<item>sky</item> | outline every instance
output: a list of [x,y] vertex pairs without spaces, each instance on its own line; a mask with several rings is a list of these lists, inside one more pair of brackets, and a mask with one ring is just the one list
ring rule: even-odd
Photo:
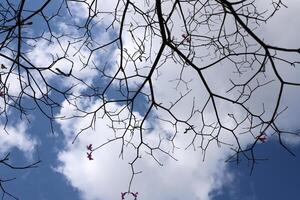
[[[9,109],[8,115],[7,134],[4,130],[3,115],[0,122],[1,135],[0,144],[1,157],[10,152],[10,162],[19,165],[41,160],[37,168],[22,170],[13,170],[1,165],[0,179],[17,178],[4,184],[5,190],[22,199],[51,200],[55,199],[90,200],[112,200],[121,199],[121,192],[127,192],[132,172],[129,163],[136,157],[136,150],[133,146],[138,143],[138,130],[125,135],[125,139],[133,142],[125,145],[123,154],[120,156],[122,144],[119,140],[108,144],[93,152],[93,161],[86,157],[87,145],[92,144],[94,148],[117,136],[122,134],[123,123],[114,124],[116,130],[112,131],[110,118],[103,116],[103,109],[96,114],[97,119],[92,129],[88,129],[76,137],[79,131],[90,124],[93,116],[88,114],[85,118],[73,116],[84,114],[78,108],[88,111],[96,110],[102,102],[100,98],[65,98],[52,91],[51,96],[62,105],[54,109],[55,115],[59,117],[53,124],[53,132],[48,118],[38,109],[31,110],[26,121],[15,109]],[[138,192],[138,199],[145,200],[234,200],[243,199],[247,200],[284,199],[295,200],[299,198],[300,172],[300,141],[299,137],[285,136],[284,141],[297,156],[292,155],[279,145],[278,136],[268,133],[267,143],[259,143],[255,148],[256,155],[267,160],[257,161],[251,174],[251,163],[245,160],[238,164],[225,162],[233,151],[225,145],[218,146],[215,142],[210,143],[204,155],[201,149],[186,148],[194,135],[182,134],[188,128],[179,123],[175,143],[178,148],[172,149],[173,145],[159,138],[173,137],[175,127],[166,120],[157,120],[156,115],[163,119],[170,119],[167,113],[157,109],[144,123],[148,129],[143,139],[151,146],[158,145],[172,156],[167,155],[162,152],[154,150],[153,155],[149,155],[149,149],[143,148],[134,168],[139,173],[135,175],[131,187],[131,192]],[[67,36],[52,38],[40,16],[34,19],[32,27],[25,29],[27,35],[38,35],[44,30],[45,38],[51,38],[52,42],[40,39],[28,43],[33,45],[26,55],[34,65],[43,68],[51,66],[52,71],[45,70],[42,75],[52,84],[58,88],[65,88],[73,84],[73,94],[90,94],[89,84],[101,90],[108,82],[107,77],[111,76],[117,71],[120,61],[116,59],[120,54],[117,45],[112,45],[89,56],[89,50],[93,48],[93,43],[83,47],[84,38],[75,43]],[[189,117],[192,103],[195,102],[195,108],[201,108],[207,95],[194,72],[188,68],[180,72],[180,61],[176,62],[168,60],[154,73],[153,81],[156,101],[166,106],[186,93],[186,97],[172,108],[179,118],[185,119]],[[292,48],[299,48],[298,30],[300,25],[297,15],[300,5],[296,0],[288,0],[281,10],[265,24],[261,25],[254,31],[271,45],[281,45]],[[54,36],[63,34],[70,35],[75,38],[85,34],[84,30],[69,25],[73,23],[84,24],[88,13],[85,4],[70,2],[69,6],[72,16],[68,15],[66,9],[60,12],[65,14],[50,22]],[[290,108],[277,119],[280,127],[287,130],[294,131],[299,129],[299,87],[289,87],[284,90],[283,101]],[[233,73],[234,67],[225,61],[222,65],[207,71],[205,75],[214,91],[221,93],[228,89],[229,78],[239,80],[239,76]],[[90,34],[100,46],[118,35],[118,23],[114,28],[105,29],[114,19],[104,13],[93,26],[93,30]],[[136,74],[134,66],[139,69],[139,74],[147,74],[153,60],[145,58],[149,52],[155,53],[159,52],[159,37],[153,36],[151,49],[148,41],[144,46],[146,55],[140,55],[142,60],[135,66],[128,64],[124,73],[128,76]],[[246,105],[255,110],[261,108],[261,102],[265,104],[266,113],[272,109],[272,100],[278,92],[278,86],[275,82],[253,94],[257,101],[251,101]],[[243,113],[239,107],[220,103],[221,110],[225,113],[221,120],[233,127],[235,122],[224,116],[230,113],[243,118]],[[297,67],[291,69],[280,63],[279,72],[285,78],[298,82],[300,73]],[[128,57],[138,49],[129,32],[124,32],[123,39]],[[134,113],[136,119],[141,119],[147,107],[147,99],[138,96]],[[110,103],[105,109],[121,111],[119,117],[127,122],[128,110],[122,110],[123,103]],[[113,11],[117,1],[101,0],[97,6],[100,11]],[[117,99],[122,94],[114,92],[114,88],[125,88],[116,81],[107,93],[107,99]],[[38,73],[33,73],[34,77],[39,83],[32,90],[46,91],[47,87]],[[11,95],[18,94],[22,90],[13,84],[17,77],[11,76],[8,82],[12,85],[9,91]],[[60,0],[53,0],[44,12],[50,14],[57,10]],[[242,146],[248,146],[254,140],[248,135],[238,135]],[[128,86],[133,89],[142,82],[141,78],[128,79]],[[152,1],[138,1],[134,4],[140,8],[151,8]],[[257,1],[258,9],[269,8],[271,1]],[[133,23],[143,22],[139,15],[132,14],[127,20]],[[222,132],[221,140],[229,142],[235,141],[232,136]],[[266,66],[265,80],[271,80],[274,76],[273,72]],[[25,9],[34,9],[40,5],[26,1]],[[95,66],[107,66],[105,78]],[[209,110],[205,111],[207,123],[215,118]],[[181,35],[181,28],[174,23],[174,35]],[[35,106],[31,99],[25,99],[23,104],[29,107]],[[79,77],[82,81],[75,78],[62,76],[62,72],[67,74],[72,70],[73,77]],[[67,59],[57,59],[65,53],[70,40]],[[299,54],[286,55],[290,60],[299,59]],[[199,116],[193,116],[190,121],[195,124],[200,121]],[[138,29],[131,32],[142,38],[143,32]],[[208,63],[207,56],[194,62]],[[11,64],[1,56],[0,61],[7,66]],[[176,77],[182,77],[187,83],[177,82]],[[215,70],[222,70],[223,65],[230,68],[222,73]],[[170,9],[167,3],[163,6],[163,11]],[[13,199],[5,194],[4,199]],[[142,92],[149,93],[149,87]],[[133,198],[127,194],[126,200]],[[54,59],[59,60],[51,65]],[[84,65],[89,60],[90,65]],[[119,73],[117,78],[123,78]]]

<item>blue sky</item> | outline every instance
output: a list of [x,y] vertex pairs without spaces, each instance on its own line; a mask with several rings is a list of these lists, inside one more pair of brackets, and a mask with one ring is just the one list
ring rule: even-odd
[[[254,173],[250,176],[248,167],[242,164],[239,166],[233,165],[229,168],[235,172],[236,180],[231,184],[225,186],[223,192],[215,199],[218,200],[226,199],[230,200],[245,199],[249,200],[272,199],[297,199],[299,195],[298,184],[299,186],[299,171],[300,161],[299,157],[294,157],[287,153],[277,144],[271,143],[273,144],[268,144],[263,147],[259,148],[258,153],[265,155],[269,160],[261,162],[255,167]],[[294,148],[296,154],[300,152],[299,148]]]
[[[67,100],[52,91],[51,96],[62,105],[54,109],[54,116],[64,116],[54,122],[54,132],[51,132],[49,119],[36,109],[31,111],[28,116],[30,122],[20,119],[19,113],[13,109],[9,111],[8,136],[4,131],[0,148],[1,155],[11,151],[10,161],[17,165],[41,160],[37,168],[17,171],[1,167],[1,178],[18,178],[5,184],[5,189],[21,199],[40,200],[66,199],[79,200],[112,200],[121,199],[120,193],[127,191],[132,169],[129,164],[135,156],[136,150],[130,145],[126,145],[122,160],[119,154],[122,146],[119,140],[108,144],[93,153],[93,162],[86,159],[87,145],[92,144],[96,147],[110,139],[121,134],[122,123],[115,123],[116,131],[112,132],[110,119],[100,110],[96,116],[96,122],[92,129],[86,130],[72,143],[77,133],[91,122],[92,116],[88,115],[84,118],[74,118],[73,115],[82,115],[74,105],[86,110],[96,109],[103,102],[95,97],[73,99],[70,95]],[[159,166],[149,154],[141,152],[141,157],[135,165],[135,169],[143,171],[133,179],[132,191],[139,192],[139,200],[183,200],[263,200],[267,199],[278,200],[284,199],[295,200],[299,198],[300,172],[300,140],[296,137],[283,138],[297,156],[295,158],[279,145],[276,135],[271,136],[269,132],[267,143],[259,143],[255,148],[256,155],[269,159],[257,163],[250,177],[251,166],[246,160],[238,165],[225,163],[226,158],[233,152],[225,144],[220,147],[212,142],[206,152],[206,159],[202,162],[203,154],[201,150],[193,151],[192,147],[184,150],[193,136],[183,134],[176,137],[175,143],[182,149],[175,149],[171,154],[177,161],[164,154],[154,151],[154,155],[164,166]],[[110,77],[119,66],[117,45],[112,45],[103,50],[95,51],[88,66],[83,65],[89,56],[89,48],[79,48],[87,44],[82,39],[70,45],[67,59],[60,60],[52,66],[67,74],[71,68],[74,76],[83,81],[62,76],[55,70],[43,74],[50,83],[59,88],[66,88],[74,84],[73,94],[90,94],[95,92],[86,86],[91,84],[101,92],[108,81],[95,67],[107,67],[105,74]],[[201,106],[206,94],[200,88],[194,73],[188,69],[182,71],[182,77],[191,80],[188,84],[176,83],[176,78],[180,72],[177,62],[167,61],[156,73],[153,79],[156,100],[166,103],[172,102],[181,95],[187,93],[187,97],[174,106],[174,111],[183,119],[189,115],[193,100]],[[296,1],[288,0],[288,8],[282,9],[271,21],[257,29],[257,33],[272,44],[298,48],[300,41],[297,36],[299,24],[296,16],[299,6]],[[53,60],[64,54],[64,48],[70,41],[76,41],[66,37],[59,37],[51,42],[41,39],[37,40],[27,56],[36,66],[45,67],[49,66]],[[84,29],[79,29],[70,25],[74,23],[82,24],[87,14],[85,4],[70,3],[71,18],[62,8],[63,15],[50,22],[55,35],[69,34],[76,38],[84,33]],[[148,129],[145,136],[145,141],[154,146],[159,143],[160,137],[172,137],[175,129],[167,120],[157,120],[156,115],[163,119],[169,116],[164,112],[155,111],[145,123]],[[282,128],[293,131],[299,129],[298,117],[300,113],[298,103],[300,91],[297,87],[285,90],[283,103],[291,108],[277,119]],[[105,15],[95,26],[91,35],[100,45],[116,37],[118,28],[105,30],[112,20],[110,15]],[[225,72],[220,74],[213,70],[205,74],[213,82],[212,87],[221,92],[227,84],[221,81],[229,76],[237,80],[237,75]],[[260,108],[260,102],[267,103],[276,93],[276,83],[264,90],[258,92],[257,102],[250,102],[247,106]],[[40,17],[37,16],[31,29],[26,30],[28,35],[38,34],[45,29],[45,38],[50,37],[46,25]],[[148,105],[148,100],[141,95],[137,99],[134,114],[137,119],[142,118]],[[105,109],[120,111],[120,118],[126,122],[128,110],[122,109],[123,103],[111,103]],[[129,55],[138,48],[130,38],[129,32],[124,32],[124,45]],[[123,94],[114,92],[119,86],[124,90],[125,86],[114,82],[108,90],[107,99],[117,99]],[[116,1],[102,0],[98,6],[101,11],[113,11]],[[141,55],[142,61],[136,66],[141,74],[146,73],[152,61],[147,59]],[[300,70],[281,71],[285,76],[299,81]],[[220,104],[224,112],[244,115],[238,108]],[[55,12],[60,0],[53,0],[45,11],[46,15]],[[124,137],[135,145],[138,137],[138,132],[134,131]],[[246,146],[251,143],[251,135],[239,135],[242,145]],[[129,87],[134,90],[141,80],[136,78],[128,80]],[[160,38],[154,37],[152,52],[157,52]],[[129,76],[135,73],[134,67],[128,65],[124,73]],[[171,152],[172,146],[169,142],[162,141],[161,147]],[[40,5],[26,1],[25,8],[34,9]],[[221,140],[232,142],[232,138],[224,133],[220,135]],[[213,114],[209,111],[205,111],[208,121],[213,119]],[[272,79],[274,73],[266,71],[266,80]],[[186,126],[178,124],[178,132],[186,131]],[[45,88],[38,74],[34,74],[35,79],[40,81],[42,90]],[[28,106],[35,105],[31,100],[25,99],[24,103]],[[13,94],[21,90],[16,87],[9,91]],[[287,58],[299,59],[299,55],[292,55]],[[233,122],[224,116],[224,120],[230,125]],[[258,2],[258,6],[263,10],[264,3]],[[137,16],[133,16],[135,22],[142,20]],[[286,31],[286,37],[282,37],[281,29]],[[267,112],[272,107],[271,103],[266,106]],[[145,51],[149,50],[149,44],[145,44]],[[0,62],[10,64],[1,57]],[[196,117],[190,121],[196,122],[200,119]],[[136,6],[143,6],[140,2],[136,2]],[[143,93],[150,92],[148,87]],[[146,147],[142,152],[148,152]],[[0,127],[4,127],[2,120]],[[11,199],[7,195],[4,199]],[[138,31],[132,33],[142,34]]]
[[[293,157],[275,143],[271,143],[259,148],[258,152],[266,156],[269,160],[261,162],[255,166],[255,170],[251,176],[249,175],[250,169],[244,162],[239,165],[229,164],[229,169],[234,175],[234,182],[224,185],[221,190],[213,191],[216,195],[213,199],[218,200],[237,200],[241,199],[252,200],[270,199],[279,200],[287,198],[291,200],[297,200],[300,193],[298,189],[300,172],[299,173],[300,161],[299,156]],[[57,153],[53,149],[53,145],[59,146],[57,141],[60,137],[53,138],[51,135],[40,134],[46,142],[43,146],[39,147],[40,157],[42,158],[42,162],[37,169],[33,169],[26,171],[22,171],[13,176],[19,178],[7,185],[7,189],[23,199],[39,199],[43,200],[62,199],[68,199],[81,200],[80,193],[77,189],[72,187],[65,177],[53,170],[54,165],[57,161]],[[17,151],[13,151],[14,159],[20,159],[24,161]],[[300,152],[300,148],[294,148],[294,152],[298,155]],[[6,173],[6,177],[12,177],[12,171]],[[33,128],[32,131],[37,130]]]

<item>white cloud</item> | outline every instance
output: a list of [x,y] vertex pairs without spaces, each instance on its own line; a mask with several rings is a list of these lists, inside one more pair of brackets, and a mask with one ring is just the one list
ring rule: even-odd
[[34,154],[35,147],[37,144],[37,140],[30,136],[26,133],[26,126],[24,123],[20,123],[14,127],[10,126],[6,127],[6,131],[4,131],[4,126],[0,125],[1,134],[0,137],[0,151],[1,155],[5,154],[9,152],[14,148],[16,148],[23,152],[27,158],[31,159],[33,152]]
[[[94,21],[100,22],[103,25],[109,26],[112,22],[114,18],[114,14],[116,10],[116,9],[118,5],[118,8],[122,7],[123,9],[124,5],[123,2],[117,3],[120,1],[114,0],[103,0],[95,1],[91,0],[87,0],[84,2],[80,2],[82,1],[76,2],[71,2],[69,3],[69,7],[74,18],[73,19],[77,22],[82,22],[82,21],[87,19],[87,17],[91,17],[94,13],[95,12],[102,12],[102,13],[101,17],[95,16]],[[118,23],[114,23],[115,26],[118,26]],[[89,12],[89,8],[90,8],[92,12]]]
[[[41,72],[47,81],[51,79],[58,78],[65,80],[61,82],[64,87],[69,87],[76,84],[81,83],[77,80],[83,80],[87,84],[91,82],[95,75],[97,75],[97,71],[92,69],[93,68],[92,63],[98,64],[97,55],[96,54],[92,55],[87,66],[84,65],[88,62],[90,52],[87,48],[81,47],[82,43],[69,44],[68,38],[64,37],[60,38],[59,42],[54,40],[54,41],[50,43],[47,41],[42,39],[34,43],[36,45],[28,55],[32,63],[40,68],[46,68],[50,67],[51,71],[49,70],[45,70]],[[72,78],[68,78],[62,75],[57,69],[58,69],[65,74],[69,74],[72,69],[72,75],[79,79]],[[35,78],[41,82],[44,82],[41,78],[39,73],[35,73]],[[68,46],[69,46],[68,51],[66,52]],[[77,51],[81,48],[80,52]]]
[[[176,146],[182,147],[171,154],[179,160],[173,161],[169,156],[157,155],[165,166],[159,167],[151,157],[144,153],[135,166],[137,170],[144,171],[135,177],[132,189],[139,192],[139,198],[144,200],[155,199],[159,200],[172,199],[195,199],[208,200],[212,199],[216,191],[220,190],[224,184],[233,181],[233,175],[228,169],[224,161],[232,152],[226,145],[218,146],[212,141],[206,153],[206,158],[204,163],[201,150],[193,151],[192,147],[184,150],[193,135],[177,135],[175,142]],[[72,186],[80,191],[84,200],[96,200],[100,199],[111,200],[120,199],[120,192],[126,192],[131,171],[128,163],[135,154],[134,149],[129,145],[126,149],[123,160],[118,157],[122,145],[118,140],[93,153],[94,161],[89,161],[86,157],[86,145],[91,143],[95,146],[99,145],[121,132],[114,133],[107,125],[111,122],[106,118],[97,118],[94,130],[87,130],[78,138],[74,144],[69,144],[75,136],[76,132],[89,123],[90,118],[78,118],[69,120],[58,121],[65,135],[66,147],[57,155],[60,163],[56,170],[63,174]],[[157,102],[162,103],[166,106],[180,97],[180,92],[188,90],[182,81],[176,89],[174,79],[180,78],[180,71],[173,70],[180,65],[169,61],[156,72],[160,76],[153,76],[154,88]],[[171,109],[181,119],[186,119],[191,111],[185,105],[190,105],[195,96],[195,109],[201,108],[208,94],[204,91],[203,86],[193,71],[187,68],[183,70],[182,76],[183,80],[193,80],[187,84],[192,91],[177,105]],[[209,84],[218,92],[222,93],[228,89],[228,83],[224,84],[223,79],[228,80],[228,75],[238,79],[238,75],[228,74],[233,70],[225,61],[221,67],[227,66],[225,70],[219,68],[204,75],[213,81]],[[255,99],[246,105],[252,105],[253,113],[261,109],[262,102],[269,102],[265,109],[270,110],[274,109],[274,103],[269,103],[277,94],[278,85],[274,84],[253,95],[261,96]],[[144,135],[144,139],[152,145],[157,144],[158,134],[163,137],[174,131],[174,127],[161,121],[151,121],[155,126],[152,132]],[[230,112],[243,119],[244,114],[238,106],[219,103],[221,120],[228,128],[235,125],[233,120],[225,116]],[[124,41],[125,47],[132,56],[137,50],[130,40],[130,36],[125,34]],[[256,139],[250,134],[238,135],[241,145],[246,146]],[[230,132],[222,132],[219,137],[221,141],[231,144],[235,144],[234,138]],[[72,116],[73,108],[65,102],[64,107],[61,111],[61,116]],[[214,119],[215,115],[207,110],[206,116],[207,124]],[[275,78],[273,72],[267,71],[265,81]],[[130,65],[125,72],[132,75],[137,71]],[[164,113],[157,111],[158,116],[165,118],[171,117]],[[177,128],[182,133],[186,127],[180,123]],[[171,150],[170,143],[163,143],[163,148]],[[100,102],[84,102],[92,107]],[[192,124],[199,120],[199,116],[190,120]],[[120,109],[120,105],[114,105],[116,110]],[[199,137],[195,144],[202,143]],[[155,43],[153,47],[157,49],[159,43]],[[112,54],[118,56],[118,49]],[[137,141],[135,132],[133,143]],[[246,122],[241,128],[249,126]],[[290,105],[298,105],[295,101]],[[143,147],[143,152],[148,150]],[[141,69],[142,65],[136,67]]]
[[[149,149],[142,148],[142,157],[135,165],[137,171],[144,171],[134,178],[132,190],[139,192],[139,199],[155,199],[159,200],[172,199],[193,199],[210,200],[214,195],[216,190],[220,190],[223,184],[228,183],[232,180],[232,175],[228,172],[224,159],[229,152],[228,148],[220,148],[215,144],[211,144],[207,153],[206,159],[203,163],[201,151],[194,151],[191,147],[187,150],[183,149],[190,138],[183,136],[176,137],[176,146],[183,148],[175,151],[173,155],[179,161],[175,161],[169,157],[157,153],[157,156],[165,166],[160,167],[153,158],[143,152]],[[95,129],[86,131],[78,138],[74,144],[70,142],[75,136],[76,130],[79,130],[90,121],[89,120],[80,118],[67,121],[63,120],[59,122],[66,137],[66,148],[59,153],[58,157],[60,164],[56,170],[63,174],[67,179],[71,185],[80,191],[84,200],[95,200],[102,199],[111,200],[120,198],[120,193],[127,190],[131,172],[129,163],[135,154],[134,150],[130,145],[125,148],[124,159],[119,158],[121,145],[120,141],[114,142],[93,153],[94,161],[89,161],[86,157],[86,145],[92,143],[95,147],[105,142],[107,138],[111,138],[114,134],[119,135],[118,130],[115,134],[107,125],[110,121],[106,118],[102,119],[97,119]],[[158,131],[163,135],[168,131],[164,125],[156,127],[155,131],[144,135],[146,143],[154,146],[158,141]],[[68,115],[72,109],[65,103],[61,115]],[[170,144],[166,142],[162,147],[167,149]],[[139,142],[134,136],[133,143]],[[119,108],[116,104],[114,107]]]

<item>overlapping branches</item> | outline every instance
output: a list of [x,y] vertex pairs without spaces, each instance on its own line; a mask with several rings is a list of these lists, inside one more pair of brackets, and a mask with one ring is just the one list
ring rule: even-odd
[[[282,138],[284,134],[299,135],[294,131],[284,130],[277,120],[286,109],[283,98],[285,90],[290,87],[299,87],[300,81],[281,72],[283,67],[293,71],[299,63],[300,49],[272,45],[257,30],[276,14],[280,7],[286,7],[281,0],[271,2],[270,8],[264,10],[260,8],[257,1],[200,0],[196,1],[170,0],[150,0],[140,1],[118,0],[112,2],[112,9],[99,0],[65,0],[41,3],[37,8],[25,7],[29,3],[24,0],[17,2],[7,0],[1,4],[0,38],[1,42],[0,53],[2,65],[1,80],[2,116],[8,120],[8,108],[14,108],[25,116],[30,109],[37,108],[49,118],[51,123],[56,119],[69,119],[57,114],[64,100],[76,107],[76,113],[68,118],[83,118],[90,119],[88,125],[77,132],[74,141],[87,130],[94,127],[98,118],[107,118],[115,135],[103,144],[93,144],[94,148],[90,150],[90,159],[93,152],[112,142],[122,141],[121,157],[128,146],[134,148],[135,158],[130,162],[132,174],[128,190],[129,195],[134,176],[141,172],[135,170],[134,165],[145,152],[162,165],[159,155],[166,155],[176,159],[173,153],[178,147],[177,138],[190,136],[185,148],[199,149],[205,154],[210,144],[215,143],[232,149],[233,155],[228,160],[239,163],[242,158],[251,162],[252,169],[259,159],[255,153],[255,147],[274,135],[278,136],[280,144],[288,151],[293,154]],[[31,55],[35,48],[44,42],[48,45],[56,44],[58,48],[50,53],[50,62],[43,66]],[[157,136],[157,142],[148,139],[149,134]],[[18,91],[11,93],[12,84],[17,85]],[[27,101],[34,102],[30,108],[24,106]],[[54,80],[64,80],[67,84],[60,85]],[[43,31],[35,31],[39,26],[43,26]],[[90,101],[93,105],[84,105]]]
[[[1,167],[5,167],[10,169],[13,170],[24,170],[32,168],[36,168],[40,162],[41,161],[34,162],[30,164],[22,166],[18,166],[14,165],[9,162],[10,155],[9,153],[5,155],[4,158],[1,159],[0,162]],[[5,183],[15,180],[16,178],[3,179],[1,176],[0,181],[0,189],[2,193],[1,198],[2,200],[6,198],[6,196],[10,197],[14,199],[18,200],[19,198],[13,195],[13,194],[6,190],[5,185]]]

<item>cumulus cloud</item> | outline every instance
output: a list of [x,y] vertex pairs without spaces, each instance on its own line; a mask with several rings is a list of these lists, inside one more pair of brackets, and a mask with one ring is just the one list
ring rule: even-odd
[[[82,198],[88,200],[109,199],[120,199],[120,192],[127,191],[131,173],[130,163],[135,155],[135,149],[128,145],[124,151],[123,160],[119,156],[122,145],[121,141],[114,142],[94,152],[93,155],[94,161],[89,161],[86,157],[86,145],[92,144],[96,147],[105,142],[113,136],[118,134],[109,127],[110,122],[109,118],[97,119],[94,130],[90,129],[86,131],[72,145],[70,141],[75,137],[76,132],[89,123],[89,119],[78,118],[66,121],[62,120],[59,122],[66,137],[66,148],[60,152],[58,156],[60,163],[56,170],[64,175],[72,186],[82,192]],[[207,200],[211,199],[224,184],[232,181],[232,175],[228,170],[223,158],[230,152],[225,148],[221,148],[214,144],[210,146],[207,156],[204,162],[202,153],[191,148],[183,150],[190,138],[183,137],[179,137],[175,139],[177,147],[182,147],[171,154],[179,161],[174,160],[170,157],[157,152],[157,157],[164,166],[160,167],[153,158],[146,153],[146,148],[142,150],[142,157],[135,165],[136,171],[142,170],[141,174],[136,175],[133,182],[132,190],[139,192],[139,199],[200,199]],[[154,144],[158,142],[158,135],[159,131],[163,137],[168,130],[164,127],[158,125],[154,131],[145,136],[145,140],[150,144]],[[61,115],[68,116],[71,112],[72,108],[65,103]],[[133,143],[138,140],[134,138]]]
[[24,123],[20,123],[14,127],[8,126],[5,130],[7,131],[4,131],[4,126],[0,125],[1,130],[0,141],[0,151],[1,155],[3,155],[9,152],[14,148],[16,148],[24,153],[27,158],[31,158],[32,154],[34,153],[35,147],[37,144],[37,140],[27,134],[26,130],[27,128],[25,124]]
[[[221,189],[224,184],[232,182],[234,174],[229,171],[224,161],[232,152],[228,146],[223,144],[219,147],[215,142],[211,142],[206,152],[205,160],[203,163],[203,155],[201,150],[194,151],[192,147],[185,149],[191,142],[193,135],[177,135],[174,142],[178,148],[173,149],[170,143],[163,143],[162,147],[179,161],[176,161],[162,153],[154,153],[164,166],[160,167],[149,154],[149,149],[142,148],[142,157],[135,164],[135,169],[143,172],[135,176],[131,190],[139,192],[140,199],[155,199],[159,200],[170,199],[192,199],[211,200]],[[86,200],[95,200],[102,199],[111,200],[120,198],[120,192],[127,190],[131,173],[131,169],[129,164],[136,152],[130,144],[125,148],[123,160],[119,157],[122,145],[121,140],[113,142],[92,153],[95,160],[89,161],[86,157],[86,145],[91,144],[97,147],[115,136],[121,134],[118,130],[114,131],[109,126],[111,122],[107,117],[101,118],[99,113],[94,127],[83,132],[77,139],[74,144],[70,143],[75,137],[77,132],[90,123],[91,118],[76,118],[58,121],[65,135],[66,146],[58,155],[59,164],[56,169],[67,178],[69,184],[81,191],[82,198]],[[181,102],[172,107],[172,111],[181,119],[187,119],[191,111],[186,106],[195,103],[195,107],[201,108],[204,104],[203,100],[208,94],[199,87],[203,87],[193,71],[185,68],[182,72],[174,70],[181,65],[167,61],[163,67],[156,71],[158,75],[153,78],[156,101],[168,106],[183,93],[192,90]],[[156,125],[149,133],[144,135],[145,141],[154,146],[158,143],[159,136],[166,137],[175,131],[172,125],[151,118],[147,123]],[[224,80],[231,76],[232,68],[225,62],[227,69],[224,73],[220,73],[220,67],[205,75],[216,92],[222,93],[228,89],[228,85],[224,84]],[[260,96],[247,104],[253,106],[253,113],[264,102],[269,102],[276,98],[278,85],[274,84],[253,95]],[[237,106],[219,103],[222,123],[227,127],[234,128],[234,121],[228,117],[228,113],[233,113],[243,119],[243,114]],[[135,46],[130,39],[130,35],[124,35],[124,46],[131,57],[136,51]],[[238,135],[241,145],[246,146],[255,140],[255,136],[259,134],[258,130],[254,135]],[[74,116],[73,111],[77,109],[65,101],[60,116]],[[223,143],[233,144],[235,139],[230,132],[222,132],[219,138]],[[260,77],[268,81],[274,79],[274,73],[269,71]],[[91,110],[100,103],[96,101],[80,102],[88,106]],[[124,70],[129,76],[136,73],[135,69],[129,67]],[[207,125],[215,117],[213,113],[207,112]],[[168,118],[167,114],[158,110],[155,114],[162,118]],[[191,81],[187,83],[173,84],[180,78]],[[293,100],[284,100],[282,104],[297,105]],[[180,123],[177,128],[182,132],[187,128]],[[270,103],[266,110],[274,110],[274,104]],[[267,27],[266,36],[272,32],[273,28]],[[190,120],[195,123],[201,117],[200,115]],[[120,110],[121,105],[114,104],[115,110]],[[133,142],[139,142],[135,136],[139,133],[134,133]],[[119,54],[119,50],[115,50],[113,58]],[[155,43],[153,47],[157,49],[159,43]],[[111,69],[116,71],[118,63]],[[298,126],[293,122],[293,130]],[[143,68],[144,72],[147,73],[147,68]],[[288,117],[295,116],[289,113]],[[250,125],[245,123],[244,128]],[[147,61],[141,63],[147,65]],[[138,70],[143,67],[137,66]],[[134,85],[139,82],[135,80]],[[279,124],[284,125],[284,121]]]
[[[192,148],[185,149],[191,141],[192,135],[176,137],[176,147],[181,149],[172,151],[172,145],[165,140],[160,144],[162,149],[171,154],[177,161],[158,151],[154,152],[155,156],[163,165],[162,167],[148,154],[150,150],[145,147],[141,148],[141,158],[134,165],[136,171],[142,171],[142,173],[135,176],[131,190],[139,193],[139,199],[197,199],[210,200],[222,188],[223,184],[231,182],[233,178],[224,161],[231,152],[227,146],[220,147],[215,143],[211,144],[207,152],[205,161],[203,162],[203,152]],[[100,118],[103,113],[98,113],[94,127],[83,132],[77,139],[74,144],[71,144],[78,131],[89,125],[92,116],[84,118],[77,117],[67,120],[58,120],[65,137],[66,146],[58,155],[59,164],[56,169],[66,177],[70,185],[81,191],[82,198],[86,200],[95,200],[102,199],[111,200],[120,198],[120,193],[127,191],[132,171],[129,164],[136,154],[136,149],[129,144],[124,147],[123,159],[119,157],[123,142],[119,140],[111,143],[92,153],[94,161],[89,161],[86,156],[86,146],[92,143],[95,148],[117,135],[121,135],[123,131],[110,128],[111,122],[108,117]],[[176,90],[174,82],[169,81],[178,75],[174,68],[181,64],[171,63],[159,73],[163,75],[155,77],[155,88],[158,102],[167,102],[179,96],[181,88]],[[144,135],[145,142],[153,147],[160,142],[159,137],[166,137],[174,131],[172,127],[160,121],[149,121],[154,119],[150,119],[146,123],[156,124],[153,130]],[[137,67],[129,64],[124,68],[127,76],[135,75],[139,69],[138,74],[148,73],[153,60],[147,60],[143,58],[143,62],[138,62]],[[138,49],[138,45],[134,44],[129,33],[123,33],[124,49],[128,54],[122,59],[134,58],[140,54],[134,55]],[[65,101],[59,115],[66,118],[79,115],[74,106]],[[74,105],[93,111],[101,101],[82,101],[78,100]],[[157,54],[159,46],[159,38],[150,38],[154,40],[152,48],[145,46],[146,58],[150,53]],[[194,96],[198,97],[202,95],[201,91],[195,89],[189,97],[183,100],[183,104],[190,103]],[[180,117],[186,117],[188,110],[178,104],[173,112],[180,113]],[[130,143],[139,144],[138,133],[134,132]],[[110,109],[121,110],[121,105],[112,104]],[[117,70],[119,62],[110,69],[112,74]],[[193,72],[188,71],[184,74],[192,79]],[[117,49],[111,57],[115,58],[120,54]],[[135,80],[129,86],[133,86],[143,80]],[[143,36],[143,30],[134,32],[139,36]],[[166,117],[165,113],[158,112],[159,117]],[[197,88],[197,82],[192,82],[192,88]],[[179,125],[178,128],[184,131],[184,126]],[[126,137],[129,140],[131,134],[127,133]],[[134,113],[137,118],[141,118],[138,113]],[[121,113],[126,117],[128,113]]]
[[[48,41],[41,39],[34,43],[35,45],[31,52],[28,53],[28,56],[33,64],[40,67],[41,69],[45,68],[49,68],[49,70],[43,70],[40,72],[33,73],[33,77],[40,83],[39,87],[45,86],[44,89],[47,87],[44,83],[44,79],[48,82],[52,80],[63,79],[58,87],[67,88],[71,86],[77,85],[76,90],[73,91],[76,93],[80,93],[80,91],[86,88],[86,84],[90,84],[95,76],[99,73],[94,69],[92,65],[86,66],[88,62],[97,65],[98,63],[97,59],[99,55],[94,54],[90,56],[90,52],[87,48],[81,47],[83,43],[70,44],[69,38],[63,37],[58,41],[56,41],[49,43]],[[74,78],[69,77],[65,76],[71,72]],[[82,49],[79,54],[78,49]],[[81,83],[82,80],[85,84]],[[39,91],[36,88],[35,91]],[[70,28],[67,30],[71,31]]]

